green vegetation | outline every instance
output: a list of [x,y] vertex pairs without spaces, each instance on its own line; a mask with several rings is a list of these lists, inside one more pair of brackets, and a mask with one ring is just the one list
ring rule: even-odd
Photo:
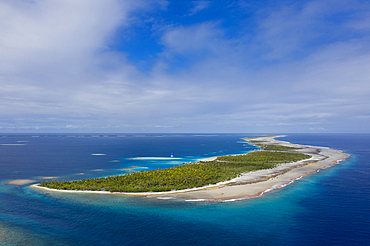
[[70,190],[86,190],[99,191],[124,192],[134,192],[163,191],[178,190],[203,186],[229,180],[239,176],[243,173],[256,170],[273,168],[278,164],[291,162],[310,158],[310,156],[300,153],[275,152],[271,151],[256,151],[244,155],[226,156],[220,156],[215,161],[190,163],[166,169],[159,169],[146,171],[134,172],[124,175],[101,178],[97,178],[83,179],[75,181],[70,180],[54,181],[49,182],[45,181],[41,182],[40,186],[57,189]]
[[269,145],[259,144],[255,144],[258,146],[264,149],[264,150],[275,151],[287,151],[301,149],[301,148],[292,147],[280,145]]
[[247,141],[252,144],[256,144],[265,143],[269,141],[262,141],[254,140],[250,140],[252,141]]

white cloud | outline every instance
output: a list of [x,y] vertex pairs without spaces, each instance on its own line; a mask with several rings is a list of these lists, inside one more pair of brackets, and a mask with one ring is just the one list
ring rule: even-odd
[[[300,132],[323,129],[330,131],[350,130],[358,123],[350,119],[362,120],[357,125],[359,131],[367,131],[368,114],[370,93],[369,78],[370,57],[369,38],[365,28],[357,28],[365,17],[338,24],[340,28],[351,28],[363,33],[363,37],[347,38],[320,45],[298,58],[284,59],[289,55],[302,49],[302,45],[323,34],[319,27],[326,24],[321,17],[331,12],[318,1],[304,6],[300,9],[293,6],[271,11],[258,19],[255,31],[258,35],[246,41],[241,38],[227,39],[219,21],[211,21],[185,26],[175,26],[166,30],[161,39],[163,53],[159,55],[155,68],[147,74],[140,73],[122,53],[110,51],[107,46],[117,30],[130,24],[130,12],[148,8],[145,2],[97,1],[86,2],[68,1],[47,1],[19,2],[1,1],[0,6],[0,125],[4,130],[22,129],[60,129],[80,131],[116,131],[139,132],[171,131],[182,132]],[[179,66],[175,72],[169,70],[178,55],[190,60],[189,66]],[[342,127],[338,122],[344,115],[349,116],[342,120]]]
[[[117,103],[124,103],[127,108],[134,100],[135,94],[139,94],[142,89],[135,86],[135,81],[141,78],[135,68],[129,65],[123,54],[111,52],[106,48],[118,28],[129,24],[128,14],[139,9],[148,9],[148,3],[141,1],[72,1],[25,1],[18,2],[8,1],[0,1],[0,86],[1,116],[3,125],[23,128],[27,125],[43,125],[50,128],[65,123],[74,122],[83,127],[82,122],[90,121],[90,125],[100,125],[99,120],[109,119],[116,112],[120,111]],[[166,1],[158,1],[163,7]],[[18,120],[20,115],[24,116],[22,120]],[[108,117],[101,116],[108,113]],[[130,80],[130,76],[135,78]]]
[[75,66],[80,67],[81,63],[86,64],[88,60],[93,59],[93,53],[99,48],[104,47],[107,39],[125,19],[125,13],[130,10],[120,5],[115,1],[92,1],[88,3],[80,1],[43,1],[25,2],[14,4],[9,4],[9,2],[2,2],[1,7],[4,11],[1,18],[2,20],[0,28],[0,46],[1,64],[8,64],[6,71],[2,65],[2,72],[13,71],[19,72],[21,67],[28,72],[42,68],[50,69],[54,65],[59,66],[61,65],[73,70]]
[[[294,131],[309,131],[308,125],[316,124],[315,130],[340,131],[348,123],[346,118],[339,125],[338,120],[345,115],[357,114],[369,108],[370,87],[369,83],[370,51],[367,37],[357,38],[350,37],[326,44],[322,44],[308,51],[298,59],[283,59],[293,52],[299,51],[314,38],[322,35],[326,21],[324,17],[332,13],[344,11],[344,5],[331,9],[328,3],[313,2],[304,6],[298,11],[293,6],[268,14],[266,19],[260,19],[259,34],[248,43],[242,41],[225,39],[219,26],[206,23],[185,27],[178,27],[165,34],[163,39],[166,46],[166,56],[181,54],[189,58],[193,52],[199,53],[206,51],[210,53],[195,61],[182,73],[168,77],[163,70],[161,75],[167,80],[171,79],[174,89],[170,89],[180,98],[175,104],[187,105],[194,122],[198,122],[196,127],[201,127],[202,123],[212,125],[213,129],[233,129],[233,131],[248,131],[253,126],[264,126],[268,129],[288,129]],[[347,21],[334,24],[341,29],[347,29]],[[267,58],[279,61],[271,64],[263,62]],[[272,48],[266,52],[260,52],[267,44]],[[256,58],[256,46],[260,54],[266,54]],[[266,41],[260,39],[263,32]],[[362,131],[367,131],[362,123]],[[351,126],[348,130],[353,131]]]
[[189,16],[190,16],[194,15],[203,10],[209,7],[210,5],[210,1],[200,0],[202,1],[192,1],[192,2],[194,6],[190,11]]
[[171,29],[164,34],[162,38],[162,43],[169,49],[173,52],[181,53],[186,52],[198,52],[202,50],[212,49],[213,46],[222,35],[222,31],[216,27],[217,23],[208,22],[203,23],[191,26],[185,27],[182,26]]

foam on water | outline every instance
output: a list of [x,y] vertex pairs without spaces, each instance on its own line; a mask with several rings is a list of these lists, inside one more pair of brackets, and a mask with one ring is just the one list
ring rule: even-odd
[[177,198],[171,197],[157,197],[157,199],[162,200],[174,200]]

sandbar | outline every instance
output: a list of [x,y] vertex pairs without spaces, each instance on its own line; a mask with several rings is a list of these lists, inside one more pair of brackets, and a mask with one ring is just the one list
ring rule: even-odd
[[183,158],[167,157],[136,157],[134,158],[127,158],[130,160],[176,160],[181,159]]
[[132,169],[149,169],[149,167],[142,167],[136,166],[132,166],[128,168],[117,169],[117,170],[126,171],[135,171]]
[[[41,187],[36,184],[31,186],[33,187],[52,191],[65,192],[101,193],[112,194],[135,196],[155,196],[160,199],[179,199],[189,201],[218,201],[223,202],[247,199],[258,197],[272,190],[281,188],[303,177],[335,165],[349,157],[349,155],[339,150],[335,150],[327,147],[323,147],[295,144],[284,141],[275,140],[278,137],[283,137],[286,135],[269,136],[250,138],[243,138],[247,143],[252,144],[257,141],[261,142],[265,145],[281,145],[298,148],[290,151],[306,154],[312,157],[301,161],[281,164],[274,168],[270,169],[261,170],[245,173],[239,177],[228,181],[202,187],[188,189],[163,192],[152,192],[130,193],[118,192],[96,191],[59,190]],[[141,159],[154,158],[152,157],[137,157]],[[212,160],[216,157],[212,157],[207,160]],[[164,159],[176,159],[167,157]]]
[[16,180],[11,180],[6,182],[6,184],[17,185],[19,186],[29,184],[35,182],[36,182],[36,180],[26,179],[14,179]]

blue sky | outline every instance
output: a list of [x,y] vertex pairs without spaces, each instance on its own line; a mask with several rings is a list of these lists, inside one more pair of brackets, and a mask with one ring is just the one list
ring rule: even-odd
[[25,132],[40,132],[175,133],[291,133],[370,132],[370,1],[350,0],[286,1],[268,1],[226,0],[222,1],[126,0],[87,1],[65,0],[0,0],[0,132],[8,133]]

